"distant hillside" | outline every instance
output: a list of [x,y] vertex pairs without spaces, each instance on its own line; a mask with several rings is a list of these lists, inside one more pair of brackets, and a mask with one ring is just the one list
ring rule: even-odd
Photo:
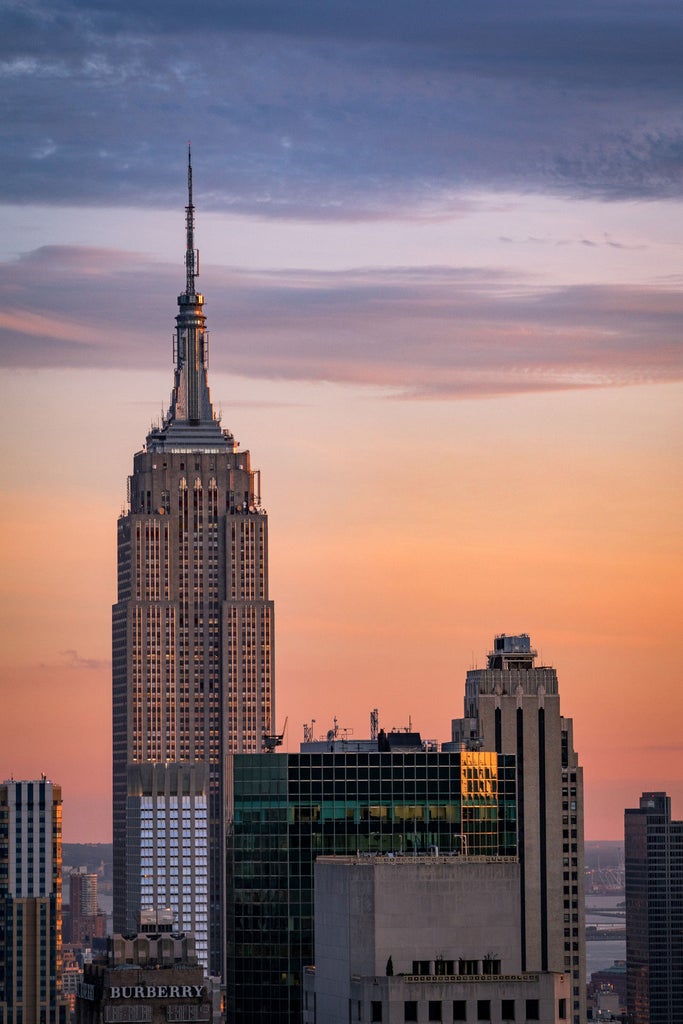
[[585,865],[587,869],[597,870],[623,867],[624,859],[624,846],[623,841],[618,840],[614,841],[586,841],[584,845]]
[[63,843],[62,850],[62,861],[64,867],[78,868],[83,866],[91,873],[98,873],[103,881],[110,881],[112,876],[112,843],[95,844],[75,843]]
[[[76,868],[84,865],[89,872],[100,872],[104,862],[104,878],[110,879],[112,868],[112,843],[91,844],[63,843],[63,864]],[[624,864],[623,841],[586,841],[585,846],[585,864],[588,869],[616,868]]]

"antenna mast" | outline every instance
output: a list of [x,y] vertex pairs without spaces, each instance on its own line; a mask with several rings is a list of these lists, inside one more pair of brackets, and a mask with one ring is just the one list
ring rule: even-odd
[[190,143],[188,143],[188,203],[186,207],[186,254],[185,258],[186,272],[186,295],[195,295],[195,277],[199,275],[199,251],[194,246],[194,210],[192,188],[192,172]]

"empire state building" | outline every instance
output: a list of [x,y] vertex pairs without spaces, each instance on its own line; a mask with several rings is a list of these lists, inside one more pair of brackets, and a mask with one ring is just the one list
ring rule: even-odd
[[173,345],[174,377],[169,409],[161,426],[150,430],[144,448],[135,454],[128,484],[128,507],[118,520],[118,599],[113,608],[113,766],[114,930],[120,932],[137,931],[140,913],[172,913],[176,929],[194,934],[199,959],[214,975],[222,972],[224,901],[224,802],[226,761],[232,753],[260,752],[273,732],[274,700],[273,659],[273,604],[268,595],[268,521],[260,500],[260,472],[251,468],[249,451],[241,451],[229,430],[223,429],[212,405],[207,376],[209,342],[202,294],[195,289],[200,263],[195,247],[191,160],[188,151],[188,203],[186,207],[185,291],[179,296]]

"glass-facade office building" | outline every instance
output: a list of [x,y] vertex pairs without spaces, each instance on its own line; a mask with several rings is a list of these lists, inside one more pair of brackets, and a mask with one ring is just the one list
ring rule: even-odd
[[400,855],[424,854],[513,857],[517,856],[515,757],[491,752],[373,752],[237,755],[230,760],[231,820],[228,829],[227,993],[231,1022],[288,1022],[300,1020],[302,969],[313,962],[313,865],[317,855]]
[[126,814],[129,848],[127,854],[128,879],[127,890],[129,912],[164,913],[171,909],[176,930],[193,934],[198,961],[208,972],[210,968],[210,940],[209,936],[210,904],[208,820],[208,771],[205,765],[176,764],[168,765],[147,764],[129,766],[127,774],[128,792]]

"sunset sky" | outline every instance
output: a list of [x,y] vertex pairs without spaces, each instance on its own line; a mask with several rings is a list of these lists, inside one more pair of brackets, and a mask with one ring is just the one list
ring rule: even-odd
[[488,1],[454,0],[210,0],[192,5],[173,0],[5,0],[1,14],[0,340],[3,444],[0,778],[48,776],[63,785],[65,841],[110,839],[110,616],[115,594],[115,536],[133,456],[170,397],[175,299],[183,287],[186,146],[192,142],[201,286],[211,335],[210,379],[214,404],[262,473],[262,494],[270,519],[271,595],[276,603],[277,726],[288,717],[285,748],[295,750],[312,718],[318,735],[338,724],[364,738],[374,706],[385,729],[411,724],[429,738],[449,740],[451,719],[462,714],[465,672],[484,663],[496,632],[529,632],[541,662],[557,668],[564,715],[571,716],[585,774],[587,839],[621,838],[624,806],[636,806],[642,789],[666,789],[683,819],[682,575],[683,437],[683,8],[664,0]]

